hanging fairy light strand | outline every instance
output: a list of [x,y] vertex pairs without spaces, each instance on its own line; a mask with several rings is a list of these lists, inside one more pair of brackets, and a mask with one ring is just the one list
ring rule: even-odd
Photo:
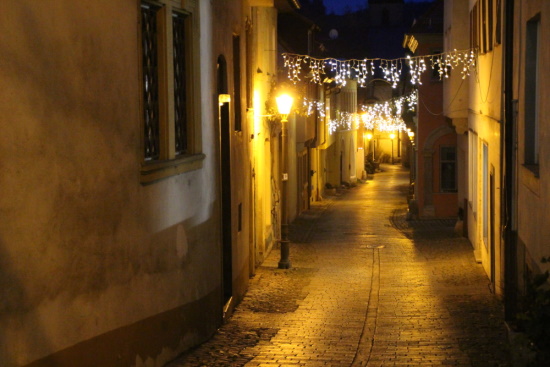
[[360,59],[340,60],[333,58],[318,59],[307,55],[291,54],[287,53],[283,54],[284,66],[287,70],[287,75],[290,80],[296,83],[302,80],[303,76],[302,67],[307,68],[310,81],[317,84],[322,84],[330,80],[341,86],[345,86],[348,79],[355,79],[362,88],[368,84],[368,78],[374,76],[376,70],[380,70],[384,79],[396,88],[400,81],[404,67],[408,67],[411,75],[411,84],[421,84],[421,74],[427,70],[428,63],[439,75],[440,79],[448,78],[451,70],[460,69],[463,80],[476,68],[476,49],[460,50],[455,50],[438,54],[418,56],[409,56],[405,58],[391,59]]
[[401,131],[406,130],[406,125],[401,116],[406,111],[415,111],[418,101],[418,94],[416,90],[411,93],[388,101],[361,106],[360,109],[362,112],[360,117],[365,129],[370,130],[376,129],[380,131]]
[[329,132],[332,136],[332,134],[337,131],[347,130],[351,130],[358,125],[360,119],[359,115],[355,113],[341,112],[336,119],[331,119],[328,123]]
[[[385,132],[398,131],[402,131],[406,130],[406,125],[401,116],[406,112],[413,112],[416,110],[418,101],[418,93],[416,90],[408,94],[388,101],[359,106],[360,113],[337,112],[337,118],[328,120],[329,133],[332,134],[337,131],[345,131],[353,129],[361,124],[368,130],[377,130]],[[317,110],[318,118],[326,118],[325,105],[323,102],[305,98],[304,97],[302,106],[298,111],[301,115],[308,116],[312,116]]]
[[324,102],[311,99],[304,97],[301,108],[299,108],[297,112],[307,117],[312,116],[316,111],[319,118],[325,118],[325,104]]

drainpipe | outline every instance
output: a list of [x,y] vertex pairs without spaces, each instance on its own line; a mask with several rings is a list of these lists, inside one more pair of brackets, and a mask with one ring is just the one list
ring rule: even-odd
[[517,232],[514,212],[516,208],[514,195],[516,191],[516,183],[515,125],[514,99],[513,92],[513,51],[514,23],[514,0],[506,0],[504,18],[505,35],[504,42],[504,73],[503,77],[504,101],[504,120],[501,126],[501,149],[505,154],[501,154],[502,194],[502,202],[501,217],[503,229],[504,245],[504,296],[505,320],[510,321],[515,320],[517,312],[517,285],[518,280],[517,267]]

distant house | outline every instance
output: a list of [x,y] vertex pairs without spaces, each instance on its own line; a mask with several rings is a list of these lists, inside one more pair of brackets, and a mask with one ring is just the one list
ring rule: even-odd
[[[417,124],[415,133],[416,147],[416,163],[413,168],[415,202],[420,217],[456,217],[458,212],[458,201],[457,196],[458,186],[457,135],[453,127],[443,114],[443,83],[436,69],[423,74],[420,80],[422,84],[418,86],[418,101]],[[417,20],[405,37],[403,45],[415,55],[429,55],[438,54],[443,51],[443,1],[436,1],[430,9],[421,17]]]

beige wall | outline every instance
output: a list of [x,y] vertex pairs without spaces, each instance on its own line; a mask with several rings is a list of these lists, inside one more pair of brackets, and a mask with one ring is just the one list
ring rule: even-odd
[[[468,200],[469,204],[466,212],[468,223],[468,236],[473,246],[476,259],[482,263],[487,274],[491,276],[491,256],[494,256],[494,281],[497,294],[501,294],[503,290],[502,260],[501,256],[500,215],[501,206],[500,202],[501,189],[500,185],[501,171],[501,146],[500,142],[502,85],[502,45],[495,44],[492,51],[478,55],[476,73],[472,73],[469,79],[468,126],[469,134],[476,136],[477,150],[469,145],[468,160],[468,181],[476,183],[468,188]],[[488,164],[487,181],[490,174],[494,174],[494,203],[490,203],[490,191],[489,182],[487,182],[488,189],[487,196],[483,196],[483,145],[488,147]],[[487,219],[487,224],[490,228],[490,215],[484,216],[484,200],[487,200],[487,212],[494,204],[494,231],[484,240],[483,221]],[[491,241],[494,241],[494,252],[491,251]],[[475,2],[470,1],[469,12]],[[476,190],[475,194],[470,189]]]
[[[48,356],[55,354],[56,361],[63,366],[160,365],[211,335],[222,321],[219,175],[216,79],[216,58],[223,53],[228,61],[229,84],[232,89],[232,33],[239,33],[245,43],[244,19],[251,11],[239,2],[213,1],[184,1],[192,9],[195,27],[195,86],[193,95],[197,128],[202,134],[198,168],[148,184],[141,184],[141,84],[139,28],[139,1],[3,1],[0,17],[4,36],[0,38],[0,107],[2,132],[0,147],[1,185],[0,204],[0,286],[4,290],[0,305],[0,366],[46,366],[52,363]],[[243,133],[232,135],[232,212],[236,214],[239,203],[243,207],[243,228],[238,233],[236,220],[232,225],[234,298],[242,297],[249,275],[250,160],[248,156],[248,125],[243,123]]]
[[[550,3],[544,0],[516,1],[514,32],[514,63],[515,71],[514,95],[519,100],[518,107],[518,182],[517,205],[518,235],[520,243],[524,248],[526,265],[535,271],[548,269],[548,265],[541,264],[540,259],[550,253],[549,241],[545,229],[550,226],[550,213],[547,208],[550,200],[550,171],[547,166],[550,156],[550,149],[548,145],[548,138],[550,131],[547,124],[545,123],[549,108],[550,78],[545,71],[549,69],[550,49],[548,48],[550,25],[548,21],[550,17]],[[540,14],[541,24],[539,46],[540,53],[538,82],[539,130],[539,166],[540,172],[538,178],[522,164],[526,163],[524,159],[525,74],[531,72],[525,69],[526,25],[528,21]]]
[[[449,52],[456,50],[465,50],[470,48],[470,39],[469,8],[465,6],[464,0],[446,0],[444,8],[444,51]],[[463,79],[461,74],[458,69],[457,72],[451,73],[449,78],[443,80],[444,85],[443,90],[443,112],[445,116],[452,119],[457,119],[453,123],[457,128],[457,133],[461,134],[466,127],[464,121],[468,115],[468,79]]]
[[266,7],[252,7],[251,14],[253,34],[252,48],[254,56],[250,67],[253,78],[253,105],[251,111],[252,119],[248,136],[253,137],[250,141],[251,159],[250,164],[254,174],[252,178],[254,185],[254,231],[255,264],[261,263],[268,253],[276,240],[280,238],[280,214],[280,191],[278,154],[279,150],[278,134],[273,128],[274,119],[270,119],[267,115],[274,112],[266,110],[266,102],[273,103],[273,92],[272,87],[276,70],[275,56],[276,40],[274,32],[277,20],[277,14],[275,9]]

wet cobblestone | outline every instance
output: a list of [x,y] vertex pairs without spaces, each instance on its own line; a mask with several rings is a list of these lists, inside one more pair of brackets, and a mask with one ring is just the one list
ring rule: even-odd
[[292,270],[277,270],[278,250],[274,249],[251,281],[249,291],[231,318],[210,341],[174,361],[167,367],[198,366],[487,366],[504,367],[510,364],[501,304],[489,290],[489,281],[481,266],[475,262],[471,246],[467,240],[456,236],[453,231],[454,220],[405,221],[408,174],[396,166],[387,166],[384,173],[376,173],[374,180],[350,189],[313,206],[293,223],[290,234]]

